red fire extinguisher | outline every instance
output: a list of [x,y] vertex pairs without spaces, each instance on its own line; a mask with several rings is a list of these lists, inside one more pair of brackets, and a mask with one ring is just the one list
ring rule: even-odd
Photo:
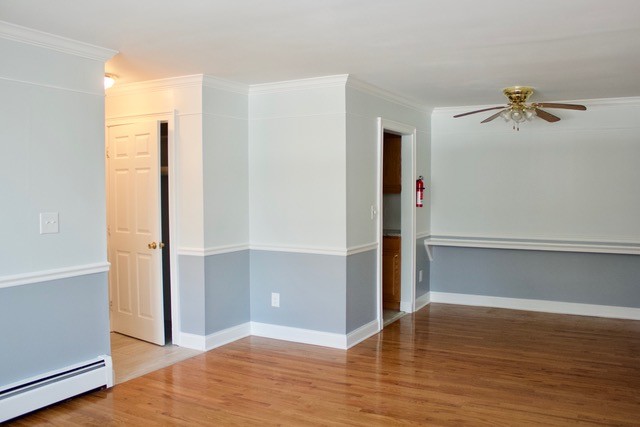
[[425,187],[424,183],[423,176],[419,176],[419,177],[416,181],[416,207],[423,207],[424,191]]

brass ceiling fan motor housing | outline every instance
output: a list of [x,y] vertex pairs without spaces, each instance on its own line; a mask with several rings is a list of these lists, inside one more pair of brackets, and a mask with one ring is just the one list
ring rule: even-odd
[[513,86],[502,89],[504,94],[509,100],[509,103],[512,104],[518,105],[526,103],[528,99],[533,93],[533,88],[525,86]]

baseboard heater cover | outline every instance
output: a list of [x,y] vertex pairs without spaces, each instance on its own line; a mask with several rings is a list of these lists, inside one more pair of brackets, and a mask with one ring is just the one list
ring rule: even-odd
[[98,388],[113,386],[113,376],[112,361],[110,356],[104,355],[93,359],[7,385],[0,388],[0,423],[60,401]]

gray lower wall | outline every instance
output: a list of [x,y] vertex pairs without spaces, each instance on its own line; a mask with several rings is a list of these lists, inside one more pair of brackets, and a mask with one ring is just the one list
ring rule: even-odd
[[347,261],[346,296],[346,333],[349,333],[370,322],[376,320],[377,310],[376,279],[377,249],[348,256]]
[[179,263],[181,328],[182,332],[200,335],[208,335],[250,321],[250,310],[249,306],[250,294],[250,257],[249,250],[207,256],[179,255]]
[[205,270],[204,266],[205,262],[205,258],[201,256],[180,255],[178,258],[178,264],[180,305],[180,328],[182,332],[199,335],[205,335]]
[[245,323],[250,321],[250,309],[249,305],[250,297],[250,255],[249,250],[206,256],[204,265],[205,270],[205,315],[206,319],[205,334],[209,334]]
[[514,298],[535,299],[554,301],[630,307],[640,307],[640,256],[629,255],[538,251],[443,247],[434,247],[434,260],[431,266],[430,286],[432,291]]
[[[430,291],[430,275],[431,263],[428,258],[427,252],[424,243],[425,238],[420,238],[416,240],[416,272],[415,276],[416,284],[416,292],[415,297],[417,299],[426,294]],[[422,281],[419,281],[419,273],[422,269],[423,272]]]
[[[252,250],[250,264],[251,280],[250,304],[252,321],[277,325],[335,333],[344,334],[346,326],[346,258],[342,256]],[[271,292],[280,293],[280,308],[271,307]]]
[[110,348],[107,273],[94,274],[33,284],[10,287],[0,289],[0,386],[11,383],[110,353]]

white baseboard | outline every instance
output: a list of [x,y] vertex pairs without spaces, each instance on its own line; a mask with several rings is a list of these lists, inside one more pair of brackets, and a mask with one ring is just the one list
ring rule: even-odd
[[231,327],[205,336],[187,333],[181,333],[179,344],[182,347],[203,351],[208,351],[221,346],[251,335],[251,329],[250,322],[246,322],[246,323]]
[[430,293],[431,292],[427,292],[416,299],[415,305],[416,309],[415,311],[417,311],[421,309],[427,305],[431,302]]
[[541,300],[498,297],[464,294],[437,292],[429,292],[431,302],[440,303],[489,307],[523,310],[542,312],[588,316],[640,320],[640,308],[575,303]]
[[348,349],[354,346],[379,332],[378,325],[378,321],[377,319],[370,322],[347,334],[346,339],[346,343]]
[[347,349],[347,336],[343,334],[334,333],[290,327],[256,322],[251,322],[251,335],[269,338],[328,347],[343,349]]
[[414,311],[411,302],[402,302],[401,300],[400,305],[400,311],[407,313],[411,313]]
[[291,327],[254,322],[249,322],[236,326],[205,336],[188,333],[181,333],[179,344],[182,347],[203,351],[207,351],[251,335],[294,342],[341,349],[347,349],[370,337],[378,332],[378,324],[376,320],[368,323],[346,335]]

